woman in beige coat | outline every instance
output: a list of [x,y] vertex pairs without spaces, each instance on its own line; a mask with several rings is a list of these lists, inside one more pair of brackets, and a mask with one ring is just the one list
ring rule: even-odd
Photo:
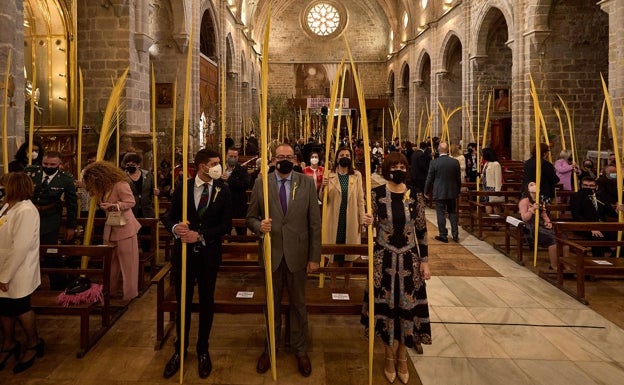
[[[322,200],[323,189],[327,189],[327,207],[326,214],[328,218],[323,229],[323,242],[341,244],[361,244],[361,231],[364,212],[364,197],[361,173],[353,168],[353,156],[351,150],[347,147],[340,147],[336,153],[333,170],[323,182],[323,187],[320,191],[320,196]],[[352,266],[352,262],[360,256],[357,255],[333,255],[332,266]],[[349,285],[348,274],[345,278],[345,288]],[[332,286],[335,286],[335,275],[332,274]]]
[[[31,295],[41,283],[39,260],[39,241],[40,219],[37,209],[31,201],[34,191],[32,180],[27,174],[21,172],[9,173],[5,180],[6,202],[0,211],[0,328],[4,338],[0,353],[0,371],[4,368],[10,358],[14,357],[17,362],[13,369],[14,374],[23,372],[32,366],[36,357],[42,357],[44,353],[44,341],[38,336],[35,314],[31,307]],[[15,325],[18,320],[27,339],[23,353],[19,343],[15,338]]]
[[104,225],[103,243],[117,246],[115,253],[111,262],[111,277],[110,290],[112,294],[116,293],[120,274],[123,280],[123,300],[131,300],[138,295],[138,265],[139,254],[137,233],[141,226],[134,216],[132,209],[135,204],[135,200],[125,173],[111,163],[103,161],[98,161],[84,168],[84,179],[85,187],[91,197],[97,199],[100,208],[107,212],[108,217],[112,211],[121,211],[126,224],[119,226]]

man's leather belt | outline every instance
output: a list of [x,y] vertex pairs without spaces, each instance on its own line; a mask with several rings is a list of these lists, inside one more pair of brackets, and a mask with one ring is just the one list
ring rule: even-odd
[[59,203],[50,203],[52,204],[44,205],[36,205],[37,209],[40,211],[45,211],[49,209],[54,208]]

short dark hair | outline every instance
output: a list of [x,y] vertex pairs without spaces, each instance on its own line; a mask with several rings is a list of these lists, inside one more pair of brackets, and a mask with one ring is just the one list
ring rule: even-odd
[[51,158],[58,158],[62,160],[60,152],[55,150],[51,150],[47,152],[46,152],[44,156],[44,157]]
[[587,175],[582,178],[581,183],[586,182],[591,182],[595,183],[596,182],[595,178],[592,177],[588,175]]
[[4,179],[6,196],[5,198],[6,202],[18,202],[23,200],[32,198],[34,194],[34,186],[31,177],[25,173],[21,172],[12,172]]
[[385,158],[382,164],[382,175],[386,180],[390,180],[390,169],[397,164],[401,164],[405,165],[408,170],[409,168],[409,164],[406,157],[402,153],[398,152],[390,152]]
[[131,162],[137,164],[141,164],[142,160],[141,156],[136,153],[126,153],[123,158],[122,163],[123,164],[125,164]]
[[[550,148],[548,144],[544,143],[540,143],[540,155],[542,156],[546,153],[550,151]],[[531,151],[531,155],[533,156],[536,156],[536,147],[535,145]]]
[[483,157],[484,160],[490,162],[498,161],[496,153],[494,149],[489,147],[487,147],[482,149],[482,153]]
[[200,149],[196,154],[194,158],[194,163],[196,167],[200,164],[202,164],[206,163],[212,158],[219,158],[220,160],[220,154],[215,151],[207,149]]

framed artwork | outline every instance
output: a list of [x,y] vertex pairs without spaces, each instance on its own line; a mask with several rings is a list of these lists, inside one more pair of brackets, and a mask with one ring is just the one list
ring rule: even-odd
[[156,108],[169,108],[173,107],[173,83],[156,83]]
[[495,88],[494,91],[495,98],[494,101],[494,107],[492,111],[502,113],[510,112],[510,96],[508,88]]

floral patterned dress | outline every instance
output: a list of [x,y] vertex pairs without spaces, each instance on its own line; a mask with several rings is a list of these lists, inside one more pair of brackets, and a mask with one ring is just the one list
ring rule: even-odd
[[[412,349],[419,344],[431,344],[431,331],[425,281],[421,275],[420,264],[428,261],[427,230],[424,210],[425,206],[423,196],[409,189],[404,193],[392,193],[383,184],[372,191],[374,217],[377,228],[377,234],[374,250],[373,262],[375,331],[387,345],[392,345],[395,339]],[[368,308],[369,294],[367,290],[365,297],[361,323],[368,325]]]

